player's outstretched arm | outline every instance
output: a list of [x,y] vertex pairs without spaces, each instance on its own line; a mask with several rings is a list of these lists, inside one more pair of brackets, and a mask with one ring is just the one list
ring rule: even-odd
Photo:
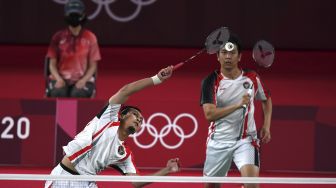
[[[178,172],[180,169],[179,158],[176,158],[168,160],[166,167],[160,170],[153,174],[148,175],[150,176],[164,176],[169,174],[172,173]],[[137,188],[139,188],[149,184],[153,182],[132,182],[132,185]],[[135,174],[126,174],[129,175],[137,175]]]
[[129,96],[150,86],[156,85],[161,83],[171,77],[173,70],[173,66],[169,66],[165,68],[160,70],[159,73],[154,76],[150,78],[146,78],[127,84],[124,86],[115,94],[108,100],[112,104],[122,104],[126,102]]

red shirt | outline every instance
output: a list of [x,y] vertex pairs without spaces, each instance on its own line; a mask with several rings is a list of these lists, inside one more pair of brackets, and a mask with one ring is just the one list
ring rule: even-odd
[[87,69],[89,61],[100,61],[101,57],[96,36],[90,31],[86,29],[81,30],[78,36],[74,36],[68,28],[58,32],[53,35],[49,48],[48,47],[47,57],[57,59],[57,67],[60,75],[66,80],[74,81],[78,81],[85,73]]

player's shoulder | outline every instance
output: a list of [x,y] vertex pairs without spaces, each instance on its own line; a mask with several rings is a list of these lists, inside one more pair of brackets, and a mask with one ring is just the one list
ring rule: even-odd
[[201,83],[202,87],[202,88],[206,88],[214,86],[218,81],[219,80],[220,80],[221,75],[219,71],[217,70],[215,71],[214,71],[208,75],[203,79]]
[[249,77],[258,77],[258,74],[255,70],[251,69],[243,69],[243,75]]
[[218,70],[216,70],[212,72],[205,77],[203,78],[202,82],[208,81],[212,80],[211,81],[218,79],[218,78],[220,74]]

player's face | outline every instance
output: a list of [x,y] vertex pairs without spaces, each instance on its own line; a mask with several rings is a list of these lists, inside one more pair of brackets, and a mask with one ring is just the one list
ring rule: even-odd
[[236,44],[234,48],[234,49],[230,51],[226,50],[225,48],[221,49],[218,55],[218,60],[223,68],[230,69],[239,67],[238,66],[238,64],[241,58],[241,54],[239,54],[237,49]]
[[141,113],[137,110],[133,109],[129,111],[126,116],[125,125],[126,131],[127,129],[130,134],[133,134],[141,129],[141,126],[143,121],[143,117]]

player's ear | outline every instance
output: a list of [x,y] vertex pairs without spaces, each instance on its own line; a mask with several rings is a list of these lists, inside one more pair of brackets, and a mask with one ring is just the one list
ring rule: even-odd
[[124,106],[122,106],[118,113],[118,119],[121,120],[125,119],[125,117],[127,114],[128,108]]
[[126,114],[121,114],[119,115],[119,119],[122,120],[126,119],[126,117],[128,113]]
[[127,114],[123,114],[119,112],[118,114],[118,118],[121,122],[122,119],[123,121],[124,119],[126,115]]

